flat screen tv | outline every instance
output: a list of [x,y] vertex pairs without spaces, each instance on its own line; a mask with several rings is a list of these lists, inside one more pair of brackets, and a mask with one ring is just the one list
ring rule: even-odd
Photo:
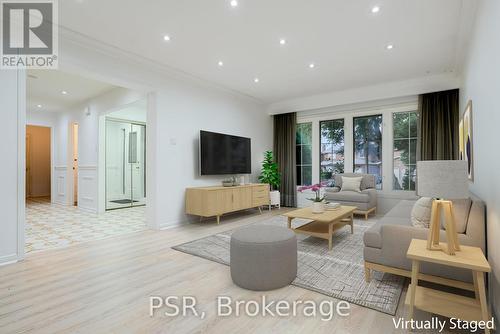
[[224,134],[205,131],[200,131],[200,175],[251,174],[251,139],[247,138]]

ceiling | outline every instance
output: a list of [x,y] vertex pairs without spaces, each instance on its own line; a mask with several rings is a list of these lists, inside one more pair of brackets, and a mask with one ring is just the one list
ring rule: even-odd
[[[60,24],[91,38],[133,53],[205,80],[256,98],[266,103],[271,103],[297,97],[431,75],[456,71],[462,4],[462,0],[254,0],[238,0],[238,7],[232,7],[229,0],[153,0],[140,2],[117,0],[70,0],[59,2]],[[380,6],[378,14],[371,13],[374,6]],[[170,35],[170,42],[163,39],[165,34]],[[280,38],[286,39],[286,44],[280,45]],[[395,45],[391,51],[385,47],[390,44]],[[313,61],[315,68],[308,67]],[[220,60],[224,66],[217,66]]]
[[55,70],[29,70],[27,80],[27,111],[45,111],[56,112],[67,111],[67,109],[104,93],[117,87],[108,84]]

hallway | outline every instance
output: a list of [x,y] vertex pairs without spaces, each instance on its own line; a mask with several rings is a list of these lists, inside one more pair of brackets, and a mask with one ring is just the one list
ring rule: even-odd
[[108,211],[100,215],[82,210],[73,206],[65,206],[57,204],[51,204],[48,198],[27,199],[26,208],[26,244],[25,249],[26,253],[39,251],[48,249],[64,247],[78,243],[108,238],[111,237],[146,230],[145,210],[145,206]]

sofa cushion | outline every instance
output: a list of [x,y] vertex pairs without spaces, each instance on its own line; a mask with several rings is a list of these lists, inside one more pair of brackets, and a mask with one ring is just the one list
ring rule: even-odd
[[[456,231],[458,233],[465,233],[467,228],[467,224],[472,203],[472,200],[469,198],[465,199],[460,199],[452,200],[453,204],[453,210],[455,219]],[[442,214],[441,224],[441,228],[444,229],[444,220]]]
[[341,191],[352,191],[359,192],[361,191],[360,187],[362,179],[362,177],[342,177],[342,184]]
[[369,195],[366,193],[358,192],[354,191],[350,191],[344,190],[346,191],[333,192],[329,192],[327,195],[328,200],[332,201],[357,202],[361,203],[365,203],[369,202]]
[[346,173],[342,174],[335,174],[334,176],[335,186],[341,188],[342,186],[342,177],[362,177],[361,186],[360,184],[360,189],[363,190],[371,188],[375,188],[375,176],[373,175],[368,174],[350,173]]
[[433,199],[428,197],[422,197],[416,201],[412,209],[411,213],[411,217],[412,225],[416,227],[429,228],[430,224]]
[[385,216],[382,218],[374,225],[365,232],[363,238],[365,246],[369,247],[378,248],[382,248],[382,238],[381,229],[383,225],[399,225],[410,226],[412,225],[411,220],[409,216],[409,211],[407,218],[393,217],[389,217]]

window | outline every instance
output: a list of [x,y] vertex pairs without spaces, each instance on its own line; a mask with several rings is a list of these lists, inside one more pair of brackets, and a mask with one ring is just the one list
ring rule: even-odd
[[297,185],[312,185],[312,123],[301,123],[297,125],[296,140],[296,157],[297,179]]
[[366,173],[376,175],[376,189],[382,189],[382,115],[372,115],[374,116],[357,117],[353,119],[354,147],[354,173]]
[[416,159],[417,133],[418,113],[414,111],[412,112],[399,112],[393,114],[393,139],[394,137],[393,146],[394,147],[393,154],[393,190],[415,190],[416,170]]
[[332,180],[334,174],[344,173],[344,119],[335,119],[337,120],[320,121],[320,182],[328,182]]

